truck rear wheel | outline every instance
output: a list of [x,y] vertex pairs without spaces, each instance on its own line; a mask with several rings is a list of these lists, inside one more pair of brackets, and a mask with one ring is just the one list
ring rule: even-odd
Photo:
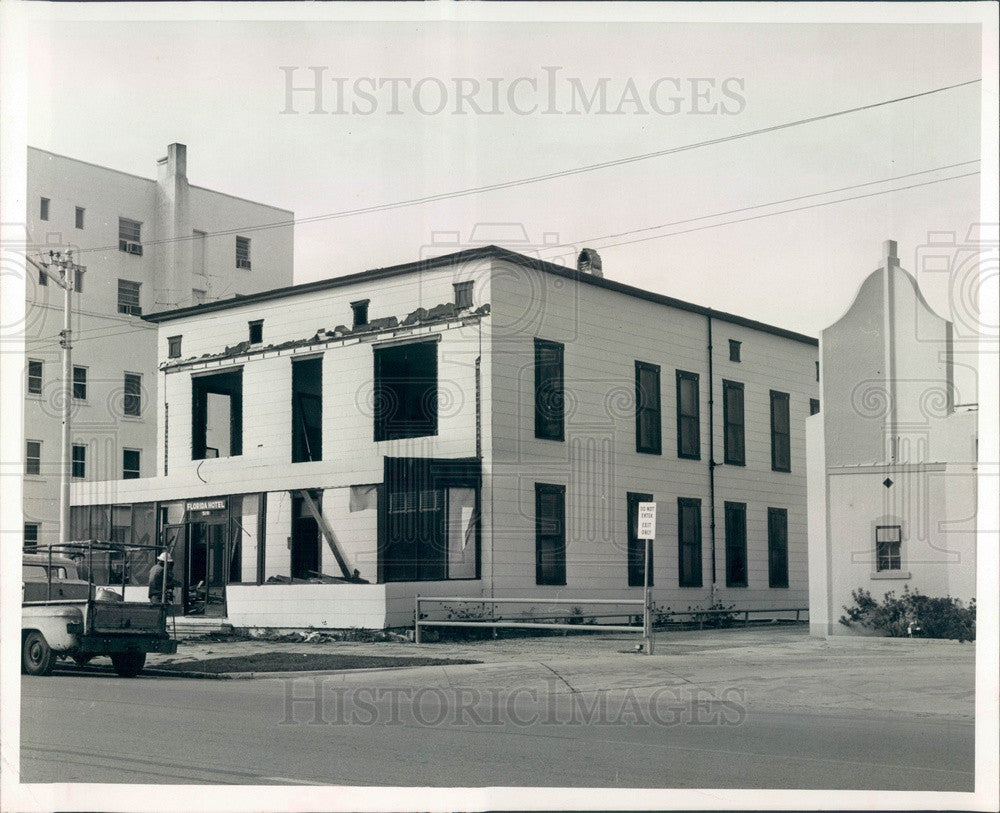
[[22,649],[22,671],[26,674],[36,676],[45,676],[51,674],[56,660],[56,656],[41,633],[37,631],[30,631],[24,637]]
[[146,653],[142,652],[127,652],[125,653],[118,653],[111,655],[112,664],[117,674],[123,677],[134,677],[140,673],[145,665]]

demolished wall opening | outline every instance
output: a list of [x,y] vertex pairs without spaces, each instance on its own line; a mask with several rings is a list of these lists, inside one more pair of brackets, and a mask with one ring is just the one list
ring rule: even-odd
[[323,460],[322,449],[322,357],[292,361],[292,463]]
[[243,383],[242,368],[224,373],[192,377],[192,459],[197,460],[209,458],[236,456],[242,454],[242,401]]

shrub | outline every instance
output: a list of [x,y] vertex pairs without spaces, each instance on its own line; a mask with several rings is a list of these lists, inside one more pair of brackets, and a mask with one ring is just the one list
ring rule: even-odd
[[976,604],[973,598],[966,607],[961,600],[950,597],[930,597],[904,587],[902,595],[898,599],[893,591],[886,593],[882,603],[877,602],[868,591],[860,588],[852,592],[853,606],[844,605],[845,615],[840,618],[840,623],[848,627],[856,625],[881,633],[889,637],[905,637],[911,635],[930,638],[954,639],[960,642],[975,641]]

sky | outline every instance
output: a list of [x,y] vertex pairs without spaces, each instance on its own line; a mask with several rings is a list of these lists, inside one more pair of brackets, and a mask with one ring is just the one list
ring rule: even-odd
[[[978,79],[981,72],[980,31],[973,25],[619,22],[206,22],[37,22],[30,28],[27,141],[33,146],[152,178],[169,142],[187,143],[190,182],[290,209],[301,219],[531,178],[717,139]],[[953,235],[960,250],[980,213],[980,125],[982,83],[758,135],[531,183],[405,207],[301,224],[295,230],[296,283],[409,261],[451,247],[490,241],[570,265],[583,245],[598,248],[608,278],[814,335],[845,312],[862,279],[878,267],[884,239],[898,240],[902,264],[917,276],[932,307],[953,318],[949,275],[920,270],[930,234]],[[287,92],[288,77],[296,87],[310,86],[319,70],[324,94],[318,113],[313,91]],[[589,96],[604,86],[607,102]],[[815,206],[859,194],[863,199]]]

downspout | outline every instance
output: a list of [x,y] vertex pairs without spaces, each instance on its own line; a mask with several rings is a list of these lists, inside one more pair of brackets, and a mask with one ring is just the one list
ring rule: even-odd
[[711,581],[710,604],[714,607],[717,576],[716,569],[716,521],[715,498],[715,479],[714,472],[716,465],[714,458],[714,393],[713,358],[712,317],[710,312],[707,317],[708,331],[708,387],[709,459],[708,463],[709,477],[710,530],[711,568]]

